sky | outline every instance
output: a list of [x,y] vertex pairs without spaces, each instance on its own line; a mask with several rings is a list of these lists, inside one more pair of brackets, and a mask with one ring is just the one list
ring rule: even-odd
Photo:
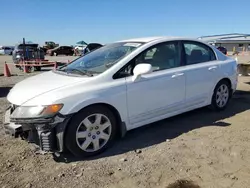
[[0,45],[13,45],[21,41],[24,36],[27,41],[31,41],[42,45],[46,41],[53,41],[62,45],[73,45],[82,39],[88,43],[93,42],[106,43],[124,39],[152,36],[175,36],[196,37],[208,35],[231,33],[250,33],[249,14],[250,0],[241,0],[237,1],[231,0],[1,0],[0,7],[1,18],[0,21]]

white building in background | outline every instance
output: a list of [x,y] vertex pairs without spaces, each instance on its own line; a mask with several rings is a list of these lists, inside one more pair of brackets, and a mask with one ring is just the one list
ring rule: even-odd
[[228,51],[229,52],[236,51],[240,52],[245,51],[250,51],[250,34],[243,34],[237,33],[234,33],[230,34],[223,34],[219,35],[203,36],[199,37],[198,39],[205,41],[218,47],[218,46],[222,46],[226,48]]

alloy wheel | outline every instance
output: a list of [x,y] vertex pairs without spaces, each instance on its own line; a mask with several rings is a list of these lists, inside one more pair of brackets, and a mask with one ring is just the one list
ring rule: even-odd
[[99,114],[93,114],[85,118],[79,125],[76,132],[76,141],[78,146],[83,150],[87,152],[94,152],[99,150],[104,146],[106,145],[110,138],[112,129],[111,122],[107,116],[97,113]]
[[229,90],[227,85],[226,84],[222,84],[218,89],[216,93],[216,103],[218,106],[218,107],[222,108],[227,104],[229,97]]

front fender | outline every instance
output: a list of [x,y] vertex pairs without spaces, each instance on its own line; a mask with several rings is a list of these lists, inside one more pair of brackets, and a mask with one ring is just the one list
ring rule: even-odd
[[95,97],[91,98],[85,99],[74,104],[75,105],[69,104],[65,104],[65,109],[64,107],[61,111],[62,114],[69,114],[76,113],[82,109],[90,105],[100,103],[110,103],[106,100],[108,99],[104,100],[103,98],[98,97]]
[[82,109],[90,105],[98,104],[103,103],[101,104],[106,104],[116,109],[119,114],[122,121],[127,122],[127,111],[126,100],[123,100],[126,98],[114,97],[116,96],[105,97],[94,95],[91,96],[86,98],[85,98],[82,100],[76,101],[78,102],[72,101],[64,102],[64,106],[61,110],[60,113],[64,115],[77,113],[78,112]]

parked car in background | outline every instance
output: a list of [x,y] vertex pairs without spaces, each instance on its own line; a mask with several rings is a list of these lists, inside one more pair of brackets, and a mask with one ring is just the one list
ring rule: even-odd
[[208,106],[217,111],[223,110],[228,106],[229,102],[237,87],[237,63],[235,59],[226,56],[214,47],[197,40],[177,37],[149,37],[120,41],[106,45],[82,56],[67,65],[51,71],[34,76],[20,82],[13,87],[7,97],[10,105],[5,114],[4,127],[6,132],[14,136],[21,136],[25,139],[29,137],[29,141],[37,143],[41,149],[46,151],[61,152],[68,150],[75,155],[83,157],[97,155],[113,144],[116,138],[125,135],[126,131],[195,109]]
[[86,48],[87,45],[76,45],[74,48],[75,50],[82,51]]
[[58,46],[60,47],[55,47],[57,48],[47,50],[47,54],[51,55],[49,56],[53,56],[56,55],[54,56],[61,55],[68,55],[72,56],[74,54],[74,50],[72,46]]
[[[33,43],[24,44],[22,43],[18,43],[14,48],[12,55],[13,62],[16,64],[17,63],[21,60],[33,60],[37,59],[44,60],[45,58],[45,54],[42,48],[39,47],[39,44]],[[25,52],[24,50],[25,48]]]
[[103,46],[102,44],[96,43],[89,43],[84,50],[83,49],[82,55],[86,55],[85,54],[99,48]]
[[85,49],[87,45],[78,45],[74,46],[74,55],[78,56],[82,54],[82,53]]
[[78,41],[74,47],[74,49],[78,51],[78,52],[82,52],[86,47],[88,45],[85,41],[81,40],[83,41]]
[[0,46],[0,54],[5,55],[12,55],[14,48],[15,47],[7,46]]
[[47,50],[52,49],[53,49],[59,46],[59,44],[54,43],[56,42],[50,41],[45,41],[45,45],[41,48],[43,48],[45,53],[47,53]]
[[224,54],[227,55],[227,49],[224,47],[220,46],[216,48]]

